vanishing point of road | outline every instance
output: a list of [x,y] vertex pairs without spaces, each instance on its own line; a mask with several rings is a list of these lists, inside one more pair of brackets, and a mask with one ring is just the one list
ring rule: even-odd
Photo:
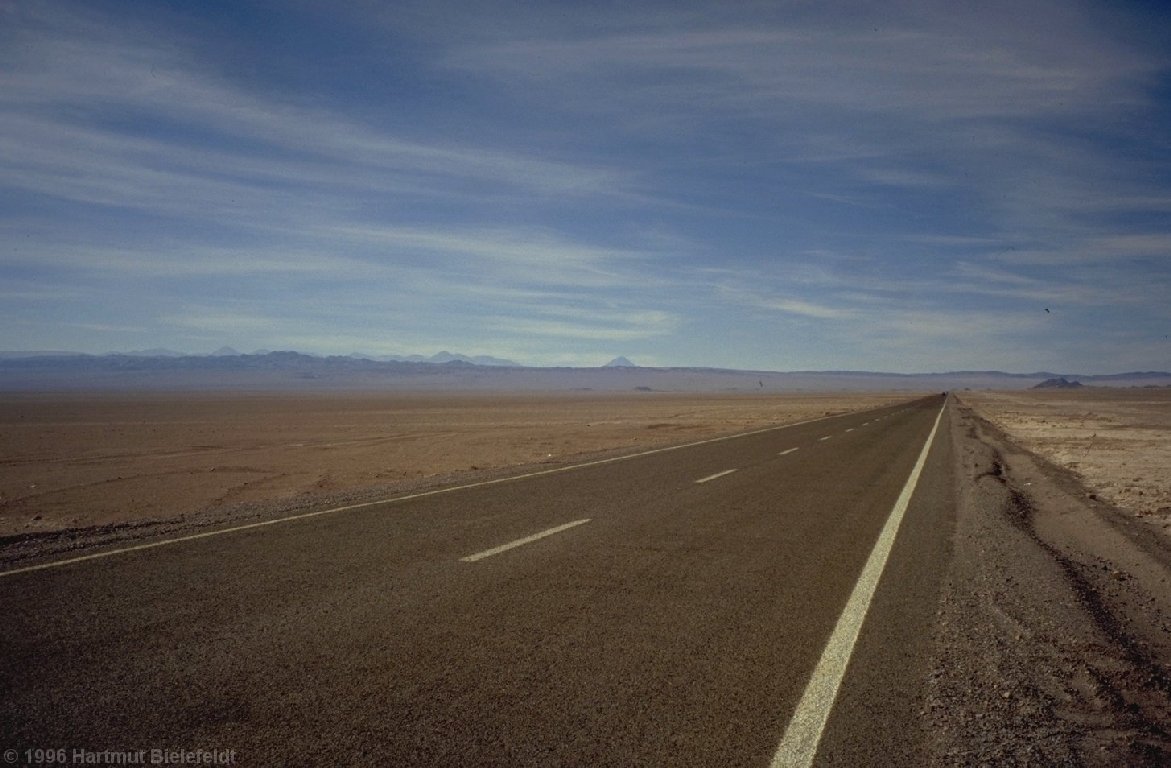
[[909,764],[923,761],[925,735],[919,725],[936,597],[954,520],[952,450],[944,397],[934,396],[899,405],[436,491],[17,568],[0,574],[0,737],[6,764],[24,765],[36,750],[63,750],[66,757],[154,757],[245,765],[601,765],[724,766]]

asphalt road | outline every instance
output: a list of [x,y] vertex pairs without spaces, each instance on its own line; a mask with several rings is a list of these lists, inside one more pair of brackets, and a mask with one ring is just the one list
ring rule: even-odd
[[924,735],[918,726],[937,591],[954,519],[951,442],[941,396],[902,405],[613,461],[362,507],[0,577],[0,748],[8,765],[38,764],[33,750],[64,750],[67,765],[98,754],[218,761],[246,765],[769,765],[877,540],[936,423],[938,428],[817,747],[819,766],[921,763]]

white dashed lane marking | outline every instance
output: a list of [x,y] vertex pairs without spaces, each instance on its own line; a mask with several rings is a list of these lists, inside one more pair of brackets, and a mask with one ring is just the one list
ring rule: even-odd
[[549,529],[475,554],[460,558],[461,562],[474,562],[544,538],[580,525],[590,522],[590,519],[582,519]]
[[706,483],[708,482],[730,474],[736,472],[736,469],[730,469],[696,480],[695,483],[698,484]]

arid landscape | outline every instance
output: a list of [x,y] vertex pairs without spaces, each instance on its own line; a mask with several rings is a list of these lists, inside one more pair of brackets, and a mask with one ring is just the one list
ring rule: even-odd
[[906,393],[773,395],[627,393],[489,394],[153,394],[45,394],[5,395],[0,411],[0,537],[200,515],[221,518],[257,506],[303,505],[342,494],[393,492],[463,476],[480,477],[511,467],[563,463],[578,457],[625,452],[874,407],[910,398]]
[[[932,514],[944,513],[954,492],[955,531],[912,525],[906,536],[945,535],[952,555],[924,610],[936,620],[916,663],[928,682],[920,698],[930,765],[1030,764],[1157,765],[1167,753],[1166,629],[1171,611],[1165,587],[1165,537],[1171,530],[1171,389],[1075,389],[957,393],[950,415],[954,457],[955,482],[931,506]],[[906,392],[793,394],[618,392],[491,393],[33,393],[5,395],[0,410],[0,561],[11,567],[298,514],[545,469],[908,402]],[[846,432],[878,437],[881,430],[860,426],[805,445],[847,445]]]
[[1076,474],[1088,491],[1171,534],[1171,388],[1112,388],[1088,387],[1079,389],[1035,390],[1008,392],[963,392],[961,400],[974,406],[977,412],[1001,428],[1023,447]]
[[422,766],[842,766],[1171,768],[1171,189],[1171,3],[612,3],[361,3],[1,2],[0,183],[0,693],[0,765]]

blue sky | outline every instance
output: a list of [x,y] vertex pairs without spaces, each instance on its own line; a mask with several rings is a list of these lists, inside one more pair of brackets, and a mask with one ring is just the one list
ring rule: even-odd
[[909,372],[978,369],[1098,373],[1171,367],[1171,12],[1163,3],[991,2],[572,3],[0,2],[0,349],[101,351],[163,347],[184,351],[294,349],[312,353],[489,354],[535,365],[598,365],[619,354],[645,365],[694,365],[782,370],[861,369]]

